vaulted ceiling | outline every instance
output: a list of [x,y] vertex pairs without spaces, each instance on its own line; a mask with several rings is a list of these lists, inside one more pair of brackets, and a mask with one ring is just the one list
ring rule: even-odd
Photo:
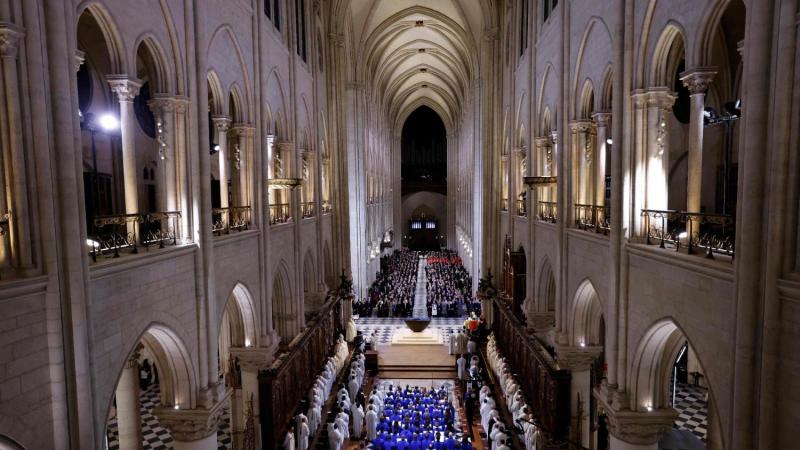
[[364,75],[387,107],[390,118],[398,128],[412,111],[423,104],[429,106],[441,116],[447,128],[451,128],[460,115],[471,80],[477,77],[479,41],[485,27],[484,18],[488,2],[484,0],[350,0],[350,11],[354,35],[358,40],[359,58],[364,67]]

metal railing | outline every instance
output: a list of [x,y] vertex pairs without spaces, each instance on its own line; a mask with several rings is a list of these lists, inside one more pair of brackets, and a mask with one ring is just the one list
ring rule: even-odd
[[322,214],[330,214],[332,211],[332,205],[330,201],[322,201],[321,206]]
[[525,217],[527,216],[527,204],[526,200],[523,200],[519,199],[517,200],[516,201],[516,212],[518,216]]
[[556,223],[558,219],[558,210],[556,202],[538,201],[538,211],[537,216],[538,220],[547,222]]
[[124,253],[134,254],[138,253],[139,247],[144,247],[147,252],[153,244],[163,249],[166,245],[177,245],[177,226],[181,215],[180,211],[159,212],[113,215],[96,217],[93,223],[97,232],[87,238],[87,244],[90,248],[89,254],[94,262],[100,257],[115,258],[119,257]]
[[694,253],[698,248],[704,251],[706,258],[714,259],[714,253],[735,258],[735,219],[732,215],[718,214],[694,213],[684,211],[643,209],[641,213],[643,221],[643,233],[648,245],[658,244],[662,248],[669,246],[677,251],[684,247],[689,255]]
[[214,208],[212,211],[212,232],[218,236],[223,234],[228,234],[232,231],[240,231],[247,230],[251,223],[251,206],[234,206],[225,208]]
[[280,204],[270,204],[269,207],[270,225],[288,223],[291,219],[290,205],[287,203]]
[[610,210],[609,206],[585,204],[575,204],[575,227],[582,230],[588,231],[592,231],[606,235],[610,232]]
[[315,216],[316,212],[315,203],[313,202],[302,202],[301,205],[301,218],[310,218]]

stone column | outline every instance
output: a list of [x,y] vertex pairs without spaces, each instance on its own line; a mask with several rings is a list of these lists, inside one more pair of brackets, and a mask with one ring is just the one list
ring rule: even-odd
[[125,209],[126,214],[135,214],[139,212],[138,195],[138,168],[135,147],[135,127],[138,126],[133,108],[133,100],[138,94],[142,83],[125,75],[110,75],[108,81],[113,92],[117,94],[120,105],[120,130],[122,151]]
[[260,441],[259,393],[258,376],[258,371],[264,369],[272,363],[274,350],[273,348],[232,347],[230,350],[232,357],[238,358],[241,371],[241,383],[242,399],[239,410],[231,411],[231,419],[237,418],[237,422],[242,424],[242,431],[246,420],[246,414],[249,402],[252,396],[253,402],[253,417],[255,426],[256,440],[256,448],[261,448]]
[[14,24],[0,22],[0,63],[2,70],[3,90],[0,94],[0,111],[6,123],[0,126],[6,133],[0,141],[2,145],[3,181],[7,190],[4,195],[10,203],[6,205],[8,214],[12,261],[15,267],[23,269],[32,267],[32,258],[30,228],[32,224],[29,216],[26,172],[22,133],[23,129],[20,96],[22,90],[18,80],[17,63],[19,41],[24,37],[24,30]]
[[678,413],[671,408],[650,411],[638,412],[639,411],[605,409],[607,414],[610,437],[610,450],[658,450],[658,440],[671,429]]
[[168,429],[173,439],[173,450],[217,450],[218,446],[217,439],[218,426],[224,411],[224,407],[228,402],[227,394],[208,409],[174,409],[168,406],[155,408],[153,413],[158,419],[161,425]]
[[158,148],[160,170],[157,188],[157,210],[162,211],[173,211],[178,209],[176,160],[175,155],[175,113],[176,99],[163,94],[155,94],[153,99],[149,101],[148,105],[156,118],[156,144]]
[[608,148],[607,144],[607,140],[610,136],[609,129],[609,124],[611,117],[611,113],[605,112],[599,112],[592,115],[596,126],[596,138],[594,164],[595,169],[594,180],[595,181],[594,204],[598,206],[605,206],[605,185],[607,152]]
[[140,401],[138,363],[142,348],[141,343],[127,361],[123,369],[115,392],[116,402],[116,410],[119,438],[119,450],[141,450],[143,440],[141,426]]
[[634,109],[633,113],[634,121],[632,133],[632,139],[631,152],[633,153],[632,170],[633,171],[631,184],[633,201],[633,210],[631,213],[633,224],[634,233],[640,236],[646,236],[648,232],[645,228],[645,223],[641,217],[641,210],[647,208],[646,198],[647,176],[647,154],[645,141],[646,129],[646,116],[647,94],[644,90],[636,90],[632,95],[632,99],[634,103]]
[[666,210],[668,206],[667,202],[669,165],[668,118],[677,95],[665,88],[653,88],[647,91],[646,132],[646,207],[650,209]]
[[[592,170],[594,155],[592,141],[593,125],[591,121],[580,120],[571,122],[569,127],[572,134],[572,179],[570,184],[572,187],[572,204],[565,205],[573,212],[573,219],[577,220],[585,215],[590,215],[591,211],[583,210],[579,211],[574,208],[574,204],[591,204],[593,200]],[[561,215],[567,217],[565,213]],[[577,214],[581,214],[580,218]]]
[[[603,351],[603,347],[568,347],[558,346],[556,350],[559,366],[567,368],[571,371],[571,387],[570,406],[572,421],[572,438],[580,442],[583,447],[590,447],[591,431],[589,400],[592,394],[591,375],[592,365]],[[580,427],[580,434],[576,431]]]
[[228,160],[229,158],[227,146],[228,142],[228,132],[231,122],[230,118],[223,116],[213,116],[212,120],[217,133],[217,145],[219,146],[218,157],[219,161],[220,205],[221,208],[227,208],[229,205],[229,192],[228,188],[229,168]]
[[[688,169],[686,209],[689,212],[700,212],[701,202],[702,178],[703,138],[704,125],[705,93],[712,82],[717,72],[712,68],[696,68],[680,74],[680,79],[691,94],[691,102],[688,145]],[[694,233],[699,231],[695,226]]]
[[255,133],[255,127],[248,124],[236,124],[233,128],[236,134],[237,138],[238,151],[234,148],[232,163],[234,174],[238,174],[237,181],[236,197],[238,202],[237,206],[252,206],[251,193],[252,188],[251,181],[251,177],[253,165],[253,140]]

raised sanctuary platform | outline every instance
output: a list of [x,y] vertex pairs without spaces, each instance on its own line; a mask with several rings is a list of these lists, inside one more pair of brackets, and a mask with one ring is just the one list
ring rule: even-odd
[[445,344],[443,334],[440,329],[434,328],[430,328],[419,332],[415,332],[410,329],[401,329],[394,332],[392,339],[392,345],[441,345]]
[[398,379],[450,379],[456,377],[453,356],[448,354],[446,345],[398,345],[378,345],[378,354],[380,371],[379,376],[383,379],[393,378]]

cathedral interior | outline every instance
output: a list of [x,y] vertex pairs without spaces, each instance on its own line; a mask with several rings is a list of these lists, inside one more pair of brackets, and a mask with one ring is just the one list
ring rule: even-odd
[[800,0],[0,0],[0,450],[426,450],[796,450],[800,400],[800,300]]

